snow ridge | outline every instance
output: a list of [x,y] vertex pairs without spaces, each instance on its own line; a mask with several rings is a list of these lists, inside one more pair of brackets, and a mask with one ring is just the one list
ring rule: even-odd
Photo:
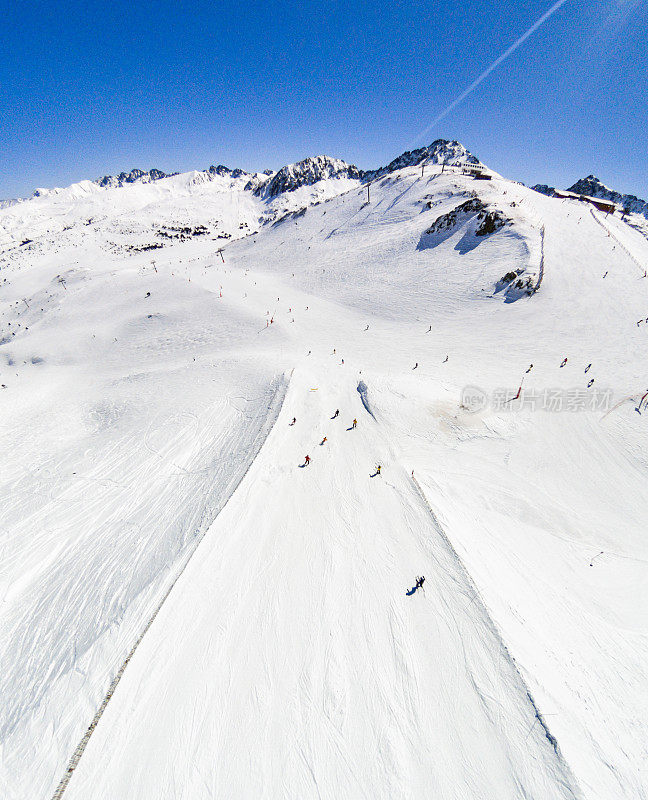
[[162,171],[154,168],[148,171],[144,171],[136,168],[127,173],[123,172],[116,176],[108,175],[101,177],[93,182],[103,188],[108,188],[121,187],[127,184],[138,183],[149,183],[178,174],[179,173],[165,173]]
[[0,210],[8,208],[23,201],[19,198],[12,198],[10,199],[0,200]]
[[363,173],[364,179],[369,181],[398,170],[408,167],[424,164],[460,164],[467,163],[476,164],[481,162],[459,142],[455,140],[438,139],[427,146],[403,153],[391,162],[387,166]]
[[270,198],[274,197],[285,192],[291,192],[303,186],[313,185],[321,180],[347,178],[360,180],[363,174],[356,166],[335,158],[331,158],[325,155],[307,158],[294,164],[284,166],[272,178],[257,185],[251,182],[244,188],[252,190],[255,195]]

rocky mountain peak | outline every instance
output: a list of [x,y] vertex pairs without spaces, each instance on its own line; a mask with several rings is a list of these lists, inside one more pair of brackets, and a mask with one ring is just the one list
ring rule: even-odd
[[93,181],[102,188],[112,188],[134,183],[150,183],[179,173],[171,173],[167,174],[160,170],[154,168],[148,171],[135,168],[128,172],[123,172],[116,176],[108,175]]
[[293,191],[303,186],[312,185],[321,180],[330,179],[348,178],[362,180],[362,173],[358,168],[339,159],[323,155],[304,159],[296,163],[287,165],[282,168],[266,181],[253,188],[255,195],[273,197],[284,192]]

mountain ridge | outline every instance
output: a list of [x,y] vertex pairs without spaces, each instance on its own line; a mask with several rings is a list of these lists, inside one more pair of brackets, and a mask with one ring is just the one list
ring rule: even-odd
[[[250,172],[237,167],[231,168],[222,164],[212,165],[195,173],[195,182],[209,182],[219,178],[229,178],[235,180],[247,177],[247,182],[243,188],[258,197],[270,200],[286,192],[292,192],[303,186],[309,186],[323,180],[344,178],[369,183],[403,168],[431,164],[481,164],[480,160],[457,140],[437,139],[430,144],[413,150],[406,150],[386,165],[374,169],[366,170],[344,160],[326,155],[309,156],[275,170],[267,169],[261,172]],[[51,195],[81,185],[96,186],[101,189],[120,188],[135,184],[148,184],[183,174],[179,172],[168,172],[155,168],[145,170],[134,168],[128,172],[124,171],[114,175],[106,175],[91,181],[79,181],[67,187],[45,189],[41,188],[35,189],[31,196],[24,198],[11,198],[0,200],[0,209],[5,209],[35,198]],[[576,181],[566,190],[580,194],[609,200],[619,205],[628,213],[638,214],[648,219],[648,201],[628,193],[622,194],[604,184],[593,173]],[[529,188],[548,196],[554,196],[557,188],[544,184],[537,184]]]
[[570,186],[568,190],[577,193],[612,201],[622,206],[626,212],[640,214],[648,218],[648,202],[631,194],[622,194],[604,185],[595,175],[591,174],[586,177],[580,179]]
[[[595,175],[591,174],[578,180],[566,190],[581,195],[608,200],[622,207],[626,213],[633,213],[641,215],[648,219],[648,201],[631,194],[622,194],[608,187]],[[531,189],[547,196],[555,196],[556,188],[545,184],[535,184]]]
[[[259,196],[271,198],[288,191],[312,184],[324,179],[344,177],[369,182],[399,169],[424,163],[480,163],[478,159],[456,140],[437,139],[429,145],[412,151],[406,151],[386,165],[372,170],[363,170],[345,160],[325,155],[310,156],[293,163],[285,165],[276,171],[267,169],[262,172],[254,173],[238,168],[231,168],[222,164],[212,165],[206,169],[197,171],[208,181],[218,177],[230,177],[234,179],[250,175],[250,179],[244,188]],[[145,170],[134,168],[128,172],[124,171],[116,175],[106,175],[89,182],[101,188],[121,188],[128,185],[152,183],[182,174],[178,172],[167,173],[156,168]],[[0,201],[0,209],[59,191],[70,186],[47,189],[36,189],[30,197],[9,199]],[[83,182],[78,180],[73,186]]]

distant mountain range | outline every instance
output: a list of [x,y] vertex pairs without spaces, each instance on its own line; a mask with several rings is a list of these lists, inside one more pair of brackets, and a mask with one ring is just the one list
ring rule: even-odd
[[[248,178],[244,188],[259,197],[271,198],[326,179],[353,179],[368,183],[405,167],[429,164],[480,164],[479,160],[456,140],[437,139],[428,146],[405,152],[385,166],[372,170],[363,170],[342,160],[324,155],[306,158],[296,163],[287,165],[276,171],[268,170],[257,173],[250,173],[238,168],[232,169],[221,164],[196,173],[196,182],[211,181],[220,178],[235,180],[242,178]],[[648,219],[648,202],[630,194],[622,194],[605,186],[595,175],[589,175],[570,186],[568,191],[612,201],[622,207],[628,212],[642,215]],[[168,173],[154,168],[147,171],[139,169],[99,178],[92,182],[102,188],[117,188],[139,183],[146,184],[152,183],[180,174],[176,172]],[[541,183],[530,188],[549,196],[555,195],[556,188]],[[36,189],[31,197],[45,196],[62,191],[58,189]],[[29,198],[0,200],[0,209],[8,207]]]
[[[250,179],[245,187],[257,196],[274,197],[282,193],[296,190],[302,186],[312,185],[321,180],[333,178],[349,178],[367,182],[405,167],[436,163],[480,163],[460,142],[438,139],[428,146],[403,153],[386,166],[373,170],[363,170],[342,160],[324,155],[306,158],[296,163],[284,166],[277,171],[267,170],[262,173],[248,173],[240,169],[231,169],[223,165],[209,167],[205,172],[206,177],[213,178],[217,176],[236,178],[249,175]],[[135,168],[129,173],[121,173],[117,176],[105,176],[94,182],[103,187],[115,187],[137,182],[147,184],[179,173],[165,173],[155,168],[147,172]]]
[[[218,178],[229,178],[235,180],[242,177],[249,178],[244,188],[258,196],[271,198],[285,192],[294,191],[302,186],[312,185],[324,179],[347,178],[368,182],[405,167],[436,163],[479,163],[478,159],[457,141],[438,139],[428,146],[404,153],[384,167],[367,171],[341,160],[323,155],[307,158],[293,164],[287,165],[277,171],[269,170],[259,173],[249,173],[239,168],[231,169],[223,165],[212,166],[198,173],[197,181],[209,181]],[[154,168],[149,170],[133,169],[129,172],[122,172],[117,175],[106,175],[92,182],[102,188],[118,188],[133,184],[149,184],[177,175],[177,171],[170,174]],[[61,191],[54,189],[36,189],[31,198],[45,196]],[[0,208],[4,208],[30,198],[23,198],[0,201]]]

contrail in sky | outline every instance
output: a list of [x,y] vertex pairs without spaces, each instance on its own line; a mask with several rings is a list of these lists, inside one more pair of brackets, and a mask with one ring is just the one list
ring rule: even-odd
[[485,70],[480,74],[470,86],[466,89],[453,101],[432,121],[428,127],[417,136],[415,141],[418,141],[428,134],[431,129],[441,120],[444,118],[484,81],[487,76],[492,72],[516,50],[562,6],[568,0],[557,0],[538,20]]

